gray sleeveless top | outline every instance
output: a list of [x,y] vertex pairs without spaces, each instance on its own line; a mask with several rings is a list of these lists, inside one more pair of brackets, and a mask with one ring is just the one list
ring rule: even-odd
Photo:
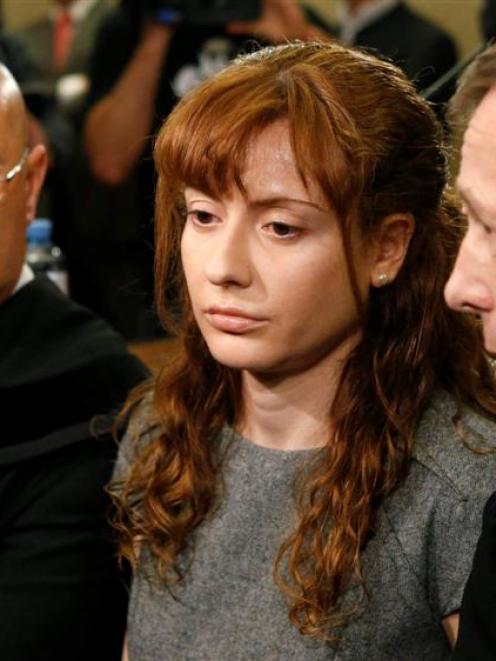
[[[366,547],[363,559],[368,598],[364,612],[347,626],[338,648],[301,636],[289,621],[287,604],[273,581],[273,563],[278,546],[295,525],[293,479],[296,471],[313,455],[311,451],[284,452],[260,447],[226,429],[220,442],[231,445],[224,468],[224,489],[221,505],[194,535],[194,558],[184,581],[169,590],[149,575],[153,569],[145,548],[141,557],[141,567],[133,579],[128,620],[129,661],[304,661],[335,660],[400,661],[439,660],[451,658],[441,619],[458,610],[480,528],[483,505],[496,486],[496,456],[480,456],[467,449],[455,433],[451,419],[455,408],[448,395],[438,395],[419,425],[410,472],[403,484],[382,504],[377,531]],[[494,425],[468,411],[463,418],[468,440],[475,445],[489,445],[496,436]],[[127,470],[133,449],[128,437],[121,447],[116,473],[121,475]],[[356,599],[352,589],[345,599]]]

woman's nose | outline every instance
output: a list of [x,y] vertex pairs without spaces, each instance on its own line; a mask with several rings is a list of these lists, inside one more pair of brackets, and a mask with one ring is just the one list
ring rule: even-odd
[[248,232],[243,221],[234,220],[219,229],[211,246],[212,250],[206,262],[206,276],[211,283],[219,286],[232,285],[243,287],[249,286],[252,275]]

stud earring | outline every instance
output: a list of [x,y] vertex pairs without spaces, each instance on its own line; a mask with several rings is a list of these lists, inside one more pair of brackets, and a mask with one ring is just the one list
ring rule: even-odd
[[389,278],[388,274],[384,273],[380,273],[382,274],[379,274],[377,279],[378,283],[378,286],[382,287],[383,286],[389,283]]

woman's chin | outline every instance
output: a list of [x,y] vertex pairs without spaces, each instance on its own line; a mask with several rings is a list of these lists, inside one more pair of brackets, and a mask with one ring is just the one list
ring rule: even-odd
[[276,361],[274,358],[274,353],[269,351],[267,356],[259,348],[247,346],[241,346],[245,343],[234,341],[223,342],[207,342],[210,352],[215,360],[226,367],[237,370],[241,370],[256,373],[270,372],[276,368]]

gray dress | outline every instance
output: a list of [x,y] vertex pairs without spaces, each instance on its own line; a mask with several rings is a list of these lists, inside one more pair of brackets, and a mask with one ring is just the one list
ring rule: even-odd
[[[226,429],[221,442],[231,444],[224,472],[225,488],[221,506],[194,534],[195,556],[185,580],[170,591],[147,577],[152,566],[145,548],[141,556],[141,567],[134,577],[128,619],[129,661],[290,661],[325,660],[409,661],[449,659],[451,655],[441,623],[442,618],[458,610],[479,532],[483,505],[496,486],[496,456],[479,455],[467,449],[454,431],[451,420],[455,404],[444,394],[437,396],[419,424],[409,476],[381,507],[377,530],[364,552],[364,573],[369,596],[364,612],[347,626],[339,648],[301,636],[289,622],[287,606],[272,578],[274,557],[279,544],[295,524],[292,490],[294,471],[313,454],[309,451],[283,452],[258,446]],[[477,446],[490,445],[495,436],[495,425],[467,410],[463,420],[468,442]],[[128,438],[123,443],[116,472],[122,476],[130,462],[131,446]]]

